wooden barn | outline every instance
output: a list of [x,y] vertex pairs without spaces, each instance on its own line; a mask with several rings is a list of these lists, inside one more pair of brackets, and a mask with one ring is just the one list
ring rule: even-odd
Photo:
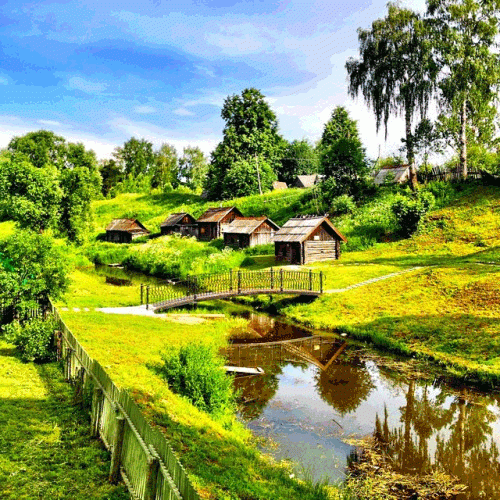
[[108,226],[106,229],[106,233],[105,240],[110,242],[123,243],[129,243],[136,238],[149,235],[151,233],[136,219],[114,219]]
[[223,236],[223,225],[229,224],[237,218],[243,217],[242,213],[235,207],[219,207],[214,208],[210,208],[196,220],[198,227],[198,237],[200,240],[209,241]]
[[187,213],[174,213],[169,216],[160,226],[162,235],[168,235],[166,234],[176,233],[180,234],[184,236],[197,236],[198,228],[196,221],[193,216]]
[[252,247],[256,245],[266,244],[271,242],[274,235],[280,228],[271,220],[265,216],[259,217],[247,217],[239,218],[234,220],[224,228],[224,245],[236,248]]
[[338,259],[340,256],[340,241],[347,242],[346,238],[337,230],[326,216],[303,216],[290,219],[283,226],[275,235],[273,239],[275,246],[275,254],[276,260],[283,261],[287,261],[292,264],[306,264],[317,261],[330,260]]

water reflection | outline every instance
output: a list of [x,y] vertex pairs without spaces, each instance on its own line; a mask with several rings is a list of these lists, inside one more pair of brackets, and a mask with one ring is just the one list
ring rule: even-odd
[[226,354],[230,364],[253,367],[260,366],[266,371],[264,376],[237,377],[235,383],[241,394],[241,416],[256,434],[271,438],[276,446],[269,451],[278,458],[290,458],[300,463],[317,481],[326,477],[332,480],[341,478],[352,448],[343,441],[349,436],[360,437],[373,434],[385,448],[397,470],[408,473],[425,473],[438,468],[456,476],[469,487],[465,499],[500,498],[500,403],[498,395],[479,395],[465,389],[460,391],[415,380],[401,380],[380,367],[372,360],[363,359],[343,342],[326,336],[314,335],[299,328],[260,316],[252,318],[247,332],[238,332]]

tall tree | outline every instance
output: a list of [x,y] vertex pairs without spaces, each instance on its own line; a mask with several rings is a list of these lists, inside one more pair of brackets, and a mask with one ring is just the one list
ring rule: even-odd
[[183,155],[179,161],[179,177],[192,189],[196,190],[202,187],[208,171],[208,162],[202,151],[197,147],[187,146],[183,151]]
[[106,159],[101,161],[100,166],[100,171],[102,179],[102,193],[105,197],[110,193],[111,189],[119,184],[123,179],[123,171],[121,167],[115,159]]
[[434,35],[435,47],[443,73],[439,83],[441,93],[440,100],[445,116],[456,117],[459,124],[458,142],[460,154],[460,167],[463,178],[467,178],[467,159],[468,125],[469,119],[475,116],[477,122],[482,122],[482,128],[491,128],[492,121],[496,114],[494,104],[496,100],[500,81],[500,61],[497,50],[497,37],[499,29],[500,0],[428,0],[428,14]]
[[314,147],[306,138],[302,140],[294,140],[288,144],[283,152],[283,157],[280,165],[277,171],[278,178],[283,181],[289,184],[293,182],[297,175],[317,173],[319,168],[319,158],[318,153]]
[[144,139],[137,139],[133,137],[128,141],[124,143],[123,147],[118,147],[113,154],[120,163],[126,175],[130,175],[136,177],[141,174],[147,174],[154,165],[155,157],[152,143]]
[[360,59],[350,58],[346,64],[349,80],[349,92],[354,98],[361,92],[365,101],[375,112],[377,132],[383,122],[387,138],[387,125],[390,114],[403,114],[405,121],[405,144],[410,171],[411,185],[414,190],[418,185],[413,142],[412,122],[417,111],[424,119],[434,90],[438,67],[433,58],[432,41],[425,24],[419,14],[409,9],[400,7],[397,3],[389,3],[387,17],[374,21],[370,30],[358,29],[358,36],[360,47]]
[[255,88],[249,88],[242,91],[241,95],[228,96],[224,102],[221,114],[226,123],[223,133],[223,139],[212,154],[211,162],[205,184],[205,188],[210,199],[219,199],[221,195],[221,184],[227,184],[225,177],[235,162],[243,160],[250,164],[251,160],[256,169],[255,176],[260,177],[259,164],[265,161],[274,171],[278,169],[284,145],[284,141],[278,133],[278,122],[275,114],[265,100],[264,96]]
[[159,150],[154,154],[154,164],[151,169],[152,174],[151,183],[152,187],[158,187],[162,189],[169,185],[175,188],[179,185],[179,172],[177,152],[174,146],[166,143],[163,143]]

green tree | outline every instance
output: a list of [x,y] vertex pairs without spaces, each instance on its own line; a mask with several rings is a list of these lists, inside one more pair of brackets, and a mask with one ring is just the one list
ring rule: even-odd
[[100,172],[102,179],[102,193],[105,197],[110,193],[111,189],[115,187],[123,181],[123,173],[122,169],[118,163],[115,159],[106,159],[101,162],[100,167]]
[[130,140],[124,143],[123,147],[116,148],[113,154],[114,156],[120,164],[125,174],[134,177],[141,175],[148,174],[150,170],[154,167],[155,157],[152,143],[144,139],[137,139],[133,137]]
[[400,7],[397,3],[389,3],[387,17],[374,21],[370,29],[358,29],[358,36],[360,47],[360,59],[350,58],[346,64],[349,80],[349,92],[353,98],[361,92],[366,103],[374,109],[377,131],[383,121],[386,135],[388,119],[391,114],[403,114],[405,121],[405,143],[407,159],[410,166],[410,179],[413,190],[418,186],[412,127],[412,122],[417,110],[424,119],[435,87],[435,83],[439,69],[433,58],[433,41],[420,15],[409,9]]
[[278,178],[290,185],[295,179],[297,175],[310,174],[317,173],[319,169],[319,158],[318,153],[314,147],[306,138],[302,140],[294,140],[287,145],[283,152],[283,157],[277,171]]
[[65,159],[67,146],[64,138],[56,135],[53,132],[45,130],[41,130],[28,133],[23,136],[15,137],[11,140],[8,146],[9,151],[25,155],[27,158],[35,167],[42,168],[48,165],[56,166],[60,170],[66,167]]
[[[264,162],[270,166],[273,171],[278,171],[284,145],[284,141],[278,133],[278,122],[275,114],[265,100],[264,96],[255,88],[244,89],[241,95],[228,96],[224,103],[221,114],[226,123],[223,133],[223,140],[217,146],[211,157],[211,162],[204,186],[210,199],[221,199],[221,186],[229,184],[225,178],[234,163],[243,160],[250,164],[251,160],[255,158],[255,166]],[[254,192],[258,192],[258,185]]]
[[179,184],[179,170],[177,152],[174,146],[166,143],[164,143],[154,155],[154,164],[151,169],[152,176],[151,181],[152,187],[158,187],[163,189],[168,185],[176,188]]
[[63,192],[59,184],[59,173],[54,166],[48,165],[44,168],[38,168],[34,166],[24,156],[9,155],[0,158],[0,211],[5,216],[15,221],[23,228],[27,228],[40,232],[50,227],[54,227],[59,219],[59,213]]
[[[261,191],[269,191],[276,177],[270,165],[264,160],[257,158],[248,160],[242,159],[233,163],[231,167],[227,172],[222,183],[222,198],[227,199],[251,195],[259,192],[259,181]],[[257,168],[259,172],[257,176]]]
[[441,92],[440,101],[444,116],[444,124],[451,125],[450,120],[460,124],[458,134],[451,128],[450,133],[458,144],[460,155],[460,167],[463,178],[467,178],[467,148],[469,123],[478,129],[481,124],[482,135],[491,135],[496,111],[494,104],[497,98],[500,75],[500,62],[496,48],[499,25],[500,0],[428,0],[428,14],[434,37],[434,49],[438,54],[439,65],[442,71],[439,86]]
[[328,182],[323,186],[328,189],[329,196],[337,196],[343,194],[356,194],[364,178],[369,172],[369,164],[358,133],[356,121],[352,120],[345,108],[339,106],[334,109],[331,119],[325,124],[324,132],[319,146],[321,171],[326,177]]
[[208,163],[202,151],[197,147],[187,146],[183,151],[183,155],[179,161],[179,176],[191,189],[195,190],[199,189],[203,186],[208,170]]

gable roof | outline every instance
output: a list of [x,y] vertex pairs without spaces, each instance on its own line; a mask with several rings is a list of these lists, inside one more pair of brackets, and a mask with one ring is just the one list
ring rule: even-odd
[[273,189],[276,190],[287,189],[287,183],[285,182],[278,181],[274,181],[273,184]]
[[391,172],[394,176],[394,182],[403,182],[409,174],[409,165],[390,165],[384,167],[377,172],[374,178],[374,183],[377,185],[382,184]]
[[301,185],[306,188],[307,187],[313,187],[317,182],[319,178],[318,174],[313,174],[309,175],[297,175],[296,177],[295,184],[297,185]]
[[281,228],[270,219],[266,216],[261,216],[259,217],[244,217],[236,219],[229,224],[225,226],[225,234],[229,233],[236,234],[251,234],[266,222],[276,231]]
[[176,213],[169,215],[165,221],[159,226],[162,227],[169,227],[174,226],[177,224],[179,224],[186,215],[189,216],[194,222],[194,218],[188,213]]
[[233,210],[240,216],[242,216],[241,212],[235,207],[212,207],[205,211],[197,220],[197,222],[219,222]]
[[136,219],[115,219],[106,227],[106,231],[119,231],[131,233],[144,233],[149,234],[150,232]]
[[347,242],[347,240],[333,225],[327,216],[306,216],[293,218],[286,222],[278,232],[274,235],[273,242],[302,242],[306,240],[315,229],[325,222],[342,241]]

